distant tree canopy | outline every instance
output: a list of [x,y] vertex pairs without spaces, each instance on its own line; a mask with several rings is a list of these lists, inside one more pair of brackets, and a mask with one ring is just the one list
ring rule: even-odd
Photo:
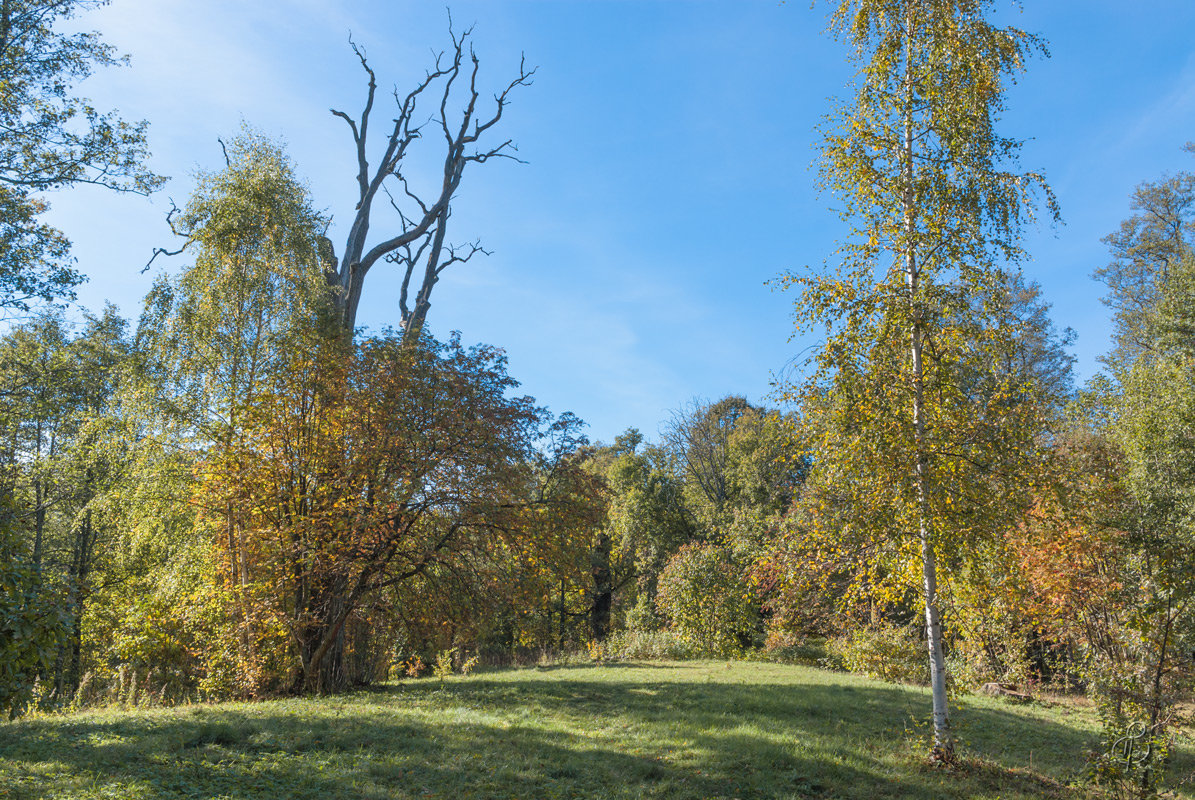
[[[79,12],[103,4],[86,0],[8,0],[0,5],[0,217],[0,318],[26,317],[35,304],[74,299],[73,288],[85,278],[71,262],[69,238],[39,219],[48,207],[43,192],[85,183],[145,195],[164,181],[146,168],[146,123],[127,123],[112,113],[103,113],[73,93],[74,85],[99,68],[123,61],[95,33],[61,34],[55,28]],[[15,713],[32,697],[34,683],[56,657],[61,666],[65,654],[56,646],[67,632],[64,604],[51,599],[45,573],[47,514],[57,502],[85,505],[95,486],[80,478],[77,462],[67,465],[62,460],[65,447],[95,413],[97,387],[86,385],[58,318],[49,317],[20,332],[20,342],[10,341],[0,363],[7,385],[0,414],[0,425],[11,433],[0,459],[0,588],[0,711]],[[88,567],[91,531],[85,524],[72,568],[75,578]],[[88,327],[113,332],[112,316],[105,313],[105,324],[89,318]],[[94,381],[106,381],[105,368],[95,364],[88,377]],[[65,603],[72,608],[81,602],[77,586],[70,589]],[[25,486],[32,489],[32,512],[22,501]],[[77,628],[70,628],[69,640],[78,641]]]
[[69,261],[69,241],[64,234],[38,220],[47,207],[42,192],[80,184],[92,184],[123,192],[150,193],[164,182],[144,165],[148,157],[145,122],[130,123],[94,108],[90,102],[73,94],[73,87],[98,68],[125,62],[94,33],[60,34],[55,27],[83,11],[105,4],[99,0],[7,0],[0,8],[0,182],[0,312],[28,312],[31,303],[72,296],[71,291],[84,278]]

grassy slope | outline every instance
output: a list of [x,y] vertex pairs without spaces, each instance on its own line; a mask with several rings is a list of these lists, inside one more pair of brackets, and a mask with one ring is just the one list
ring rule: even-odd
[[[956,719],[969,759],[953,774],[926,767],[916,722],[927,715],[930,702],[922,691],[807,668],[755,663],[700,663],[561,667],[500,672],[450,679],[443,691],[433,678],[383,690],[333,698],[78,714],[0,725],[0,798],[544,798],[1022,798],[1073,795],[1063,784],[1082,767],[1083,751],[1096,741],[1090,715],[1064,705],[1013,707],[999,700],[971,698]],[[1180,752],[1174,771],[1187,774],[1195,765],[1190,753]]]

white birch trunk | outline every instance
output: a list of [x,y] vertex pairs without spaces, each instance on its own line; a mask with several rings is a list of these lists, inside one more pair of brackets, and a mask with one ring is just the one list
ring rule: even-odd
[[904,139],[902,149],[904,246],[904,263],[911,310],[911,364],[913,396],[913,416],[918,528],[922,562],[926,639],[930,665],[934,734],[933,757],[943,760],[952,760],[954,745],[950,727],[946,685],[946,668],[943,654],[935,555],[932,538],[930,496],[925,428],[924,389],[924,373],[922,353],[922,316],[917,296],[919,288],[919,266],[916,256],[914,217],[916,213],[914,146],[912,111],[915,101],[912,79],[912,55],[913,31],[912,6],[908,5],[906,14]]

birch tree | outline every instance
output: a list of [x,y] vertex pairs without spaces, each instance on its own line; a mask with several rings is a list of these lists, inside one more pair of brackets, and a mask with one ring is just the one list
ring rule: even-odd
[[[201,176],[195,192],[182,211],[171,211],[171,226],[187,240],[183,248],[194,254],[195,262],[175,279],[160,279],[148,295],[135,340],[142,366],[137,401],[145,430],[137,445],[141,459],[153,459],[150,453],[176,452],[196,470],[193,477],[178,482],[169,469],[153,478],[163,482],[158,495],[171,495],[175,505],[195,504],[189,495],[204,486],[207,509],[200,522],[221,560],[213,568],[228,598],[230,620],[240,634],[239,647],[255,656],[255,643],[249,633],[253,582],[251,554],[236,516],[239,490],[202,472],[196,462],[215,453],[225,457],[221,467],[227,472],[243,468],[236,460],[246,448],[247,422],[277,381],[324,344],[334,326],[331,302],[319,261],[320,233],[327,223],[313,208],[283,149],[248,129],[225,145],[226,169]],[[217,496],[213,486],[228,490]]]
[[808,383],[789,387],[787,396],[806,403],[805,437],[813,463],[806,524],[825,534],[813,548],[824,561],[865,563],[872,589],[887,586],[893,599],[919,583],[931,673],[935,759],[952,760],[954,744],[948,717],[942,623],[943,597],[941,562],[958,557],[965,539],[977,535],[1011,502],[1007,488],[1020,478],[1034,428],[1035,388],[1021,376],[1000,370],[997,354],[1018,346],[1016,324],[1001,323],[1000,306],[1007,303],[1005,271],[1022,257],[1019,230],[1033,215],[1034,194],[1044,193],[1046,209],[1056,218],[1056,203],[1040,175],[1016,171],[1019,142],[995,133],[1006,86],[1043,42],[1019,29],[996,27],[985,18],[995,4],[989,0],[834,0],[829,30],[849,45],[858,68],[854,97],[830,116],[823,129],[821,176],[851,229],[838,251],[842,264],[837,274],[788,277],[799,289],[797,325],[827,332]]

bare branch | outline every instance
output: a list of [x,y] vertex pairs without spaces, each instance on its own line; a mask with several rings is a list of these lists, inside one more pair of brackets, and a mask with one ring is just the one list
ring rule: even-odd
[[349,42],[353,51],[357,56],[362,67],[369,77],[367,101],[361,116],[360,129],[360,137],[362,141],[367,137],[367,131],[369,116],[373,105],[376,89],[376,75],[368,63],[364,50],[355,43],[350,35]]
[[[401,227],[404,232],[409,229],[410,223],[405,213],[395,200],[388,186],[383,185],[383,190],[387,196],[391,206],[399,216]],[[390,260],[388,255],[386,259]]]
[[166,223],[174,236],[187,239],[176,251],[160,247],[154,248],[151,257],[141,270],[140,274],[147,272],[156,258],[160,255],[170,257],[179,255],[185,251],[193,241],[189,235],[178,231],[176,227],[174,217],[181,211],[171,197],[170,202],[171,207],[166,216]]
[[345,120],[352,130],[354,141],[359,141],[359,135],[356,122],[345,113],[345,112],[334,109],[329,109],[332,114]]
[[454,37],[453,39],[455,48],[453,60],[453,64],[448,73],[441,99],[440,108],[440,114],[441,126],[449,147],[450,157],[455,143],[447,121],[447,104],[451,96],[453,85],[459,74],[463,55],[462,47],[465,39],[469,34],[468,30],[459,41]]
[[479,163],[483,163],[492,158],[505,158],[523,164],[528,163],[509,152],[504,151],[508,149],[517,152],[517,146],[514,145],[512,140],[508,140],[496,148],[484,153],[479,152],[465,157],[465,160]]
[[491,127],[499,121],[505,107],[509,102],[508,98],[511,91],[519,86],[529,86],[533,83],[532,79],[538,68],[532,68],[529,72],[525,65],[525,54],[520,57],[519,75],[507,85],[505,89],[494,98],[497,107],[494,116],[487,122],[475,125],[475,129],[468,141],[473,142],[477,140],[483,132]]
[[[368,119],[375,95],[376,79],[362,49],[350,40],[353,50],[369,77],[369,91],[359,124],[345,112],[331,111],[350,125],[358,158],[359,201],[335,278],[341,288],[342,318],[347,330],[352,330],[365,276],[379,258],[405,267],[399,306],[405,321],[425,315],[431,290],[444,269],[485,251],[477,244],[444,248],[445,226],[450,215],[449,206],[459,188],[466,165],[501,157],[522,163],[512,139],[492,147],[471,148],[488,129],[497,124],[515,86],[529,85],[535,69],[527,70],[525,59],[521,57],[518,73],[494,98],[496,107],[491,117],[478,119],[480,59],[471,45],[472,27],[458,33],[449,15],[450,52],[433,52],[434,65],[406,96],[395,89],[392,94],[398,109],[380,158],[371,172],[366,156]],[[445,152],[439,188],[435,194],[417,192],[405,176],[402,163],[421,134],[422,123],[415,118],[421,95],[432,90],[438,94],[438,108],[428,121],[435,120],[444,136]],[[370,247],[367,241],[371,224],[372,202],[381,189],[398,216],[398,230]],[[415,263],[421,259],[426,259],[421,285],[412,308],[406,307]],[[458,119],[449,111],[455,96],[463,93],[465,102]],[[466,51],[470,62],[467,90],[459,89]],[[388,178],[399,182],[406,200],[388,188]]]
[[428,206],[416,195],[410,190],[408,183],[405,177],[400,174],[396,174],[396,176],[401,183],[405,194],[417,204],[425,216],[430,213]]
[[448,246],[448,258],[435,268],[435,274],[438,276],[444,269],[453,264],[458,263],[466,263],[475,255],[480,254],[488,257],[492,255],[492,251],[486,249],[480,245],[480,240],[476,240],[463,246],[453,245]]
[[399,302],[400,308],[400,323],[405,327],[412,316],[408,306],[409,286],[416,265],[421,259],[424,252],[432,241],[433,237],[428,235],[422,239],[418,248],[412,253],[410,245],[404,246],[405,254],[400,261],[405,263],[404,277],[401,285]]

